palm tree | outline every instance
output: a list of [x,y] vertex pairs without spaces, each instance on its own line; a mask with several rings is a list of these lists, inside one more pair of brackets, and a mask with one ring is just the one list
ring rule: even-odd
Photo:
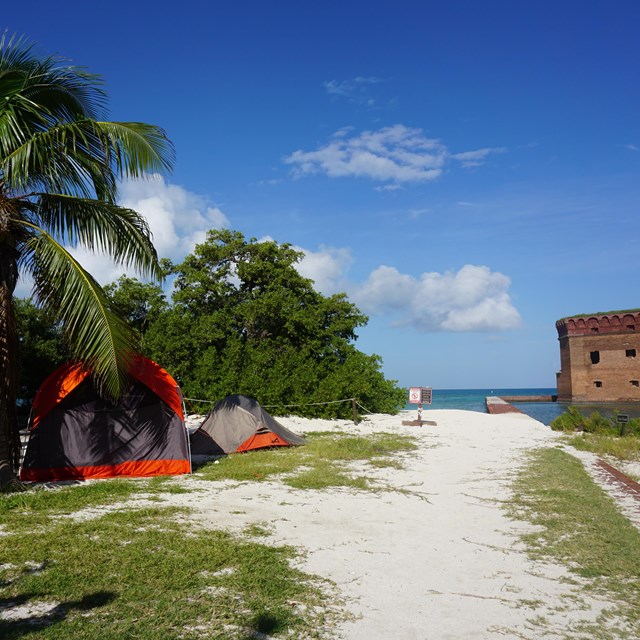
[[140,122],[106,122],[106,96],[100,77],[64,63],[58,56],[37,57],[33,46],[23,38],[0,36],[0,487],[13,479],[19,457],[19,438],[16,416],[16,393],[18,369],[18,339],[16,334],[13,294],[19,274],[29,274],[33,280],[33,297],[38,304],[54,311],[63,326],[72,354],[92,370],[97,388],[107,397],[117,398],[125,387],[127,370],[136,346],[134,336],[123,320],[114,313],[101,287],[65,247],[79,245],[110,254],[117,263],[134,267],[145,277],[161,278],[162,273],[147,224],[137,212],[117,205],[117,181],[121,178],[140,178],[146,173],[170,170],[174,156],[172,145],[161,128]]

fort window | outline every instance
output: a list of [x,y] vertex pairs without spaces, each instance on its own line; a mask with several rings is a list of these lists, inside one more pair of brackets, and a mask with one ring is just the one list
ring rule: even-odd
[[631,331],[635,330],[635,325],[628,325],[625,327],[629,330],[633,330]]
[[637,380],[631,380],[630,382],[633,387],[638,387],[640,386],[640,382]]
[[598,333],[599,331],[599,327],[591,327],[591,332],[594,333]]
[[636,349],[627,349],[625,353],[627,358],[635,358],[636,356]]
[[594,351],[590,352],[590,359],[592,364],[598,364],[600,361],[600,355],[599,351]]
[[594,386],[598,388],[601,388],[602,386],[602,381],[598,380],[594,381]]

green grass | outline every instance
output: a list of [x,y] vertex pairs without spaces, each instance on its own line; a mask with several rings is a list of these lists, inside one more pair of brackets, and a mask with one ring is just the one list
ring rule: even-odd
[[[203,530],[178,523],[177,517],[186,514],[183,510],[161,507],[120,510],[79,522],[62,516],[78,508],[111,504],[133,494],[124,487],[137,484],[115,481],[23,494],[0,498],[0,521],[6,534],[0,537],[0,604],[3,608],[12,603],[26,605],[51,604],[53,611],[33,615],[29,621],[0,620],[0,636],[5,640],[27,637],[34,639],[120,640],[127,637],[154,640],[212,638],[245,640],[259,633],[295,637],[315,637],[327,623],[327,586],[291,566],[297,553],[293,548],[264,545],[218,531]],[[265,530],[257,525],[245,533],[264,536]],[[140,488],[147,492],[147,483],[139,483]]]
[[[155,640],[210,638],[246,640],[262,637],[321,637],[342,612],[331,585],[294,568],[295,549],[258,543],[271,532],[265,524],[248,524],[241,537],[188,525],[188,511],[162,506],[163,494],[188,491],[184,484],[165,478],[131,480],[115,479],[0,496],[0,607],[49,605],[51,610],[35,609],[28,620],[0,620],[0,636],[5,640],[22,638],[39,639],[120,640],[124,638]],[[199,468],[198,477],[213,480],[257,481],[278,476],[293,488],[305,489],[344,486],[365,490],[375,488],[365,472],[370,467],[401,464],[401,455],[417,448],[412,438],[382,433],[365,437],[322,433],[310,436],[306,446],[265,450],[229,456]],[[134,503],[137,496],[151,502],[152,507]],[[66,516],[80,512],[91,517],[83,520]]]
[[[293,568],[297,553],[293,548],[259,544],[270,532],[265,524],[248,524],[241,537],[188,525],[188,511],[162,506],[163,494],[188,491],[184,484],[165,478],[127,480],[117,479],[0,495],[0,609],[20,605],[36,607],[28,620],[0,620],[0,636],[5,640],[21,638],[39,639],[119,640],[123,638],[158,640],[208,638],[247,640],[259,637],[321,637],[338,616],[344,616],[330,584]],[[365,490],[374,488],[366,468],[401,464],[401,455],[417,448],[414,439],[385,433],[364,437],[323,433],[310,436],[306,446],[258,451],[230,456],[199,468],[198,477],[213,480],[257,481],[278,476],[293,488],[305,489],[344,486]],[[151,502],[152,507],[134,503],[137,496]],[[90,517],[83,520],[66,516],[80,512]],[[50,610],[36,608],[48,604]]]
[[399,467],[401,463],[400,454],[414,451],[417,446],[414,438],[388,433],[373,434],[367,437],[330,433],[316,433],[308,436],[306,445],[299,447],[280,447],[227,456],[216,461],[207,463],[198,469],[198,477],[209,480],[261,481],[281,475],[284,482],[293,488],[304,489],[321,489],[332,486],[354,487],[360,489],[370,489],[374,487],[367,477],[353,474],[348,467],[350,463],[362,463],[372,469],[383,467]]
[[319,460],[314,462],[311,468],[301,471],[290,477],[284,479],[284,482],[291,487],[297,489],[310,489],[319,490],[331,487],[346,487],[364,490],[371,488],[370,482],[366,477],[353,475],[342,471],[332,462],[323,460]]
[[603,456],[611,456],[621,460],[637,462],[640,461],[640,439],[633,437],[624,437],[622,438],[614,436],[593,434],[583,434],[570,437],[565,441],[571,446],[580,450],[593,452]]
[[551,423],[552,429],[568,434],[564,442],[577,449],[592,452],[600,456],[610,457],[627,462],[640,462],[640,419],[634,418],[624,425],[625,436],[621,436],[621,425],[617,424],[617,418],[601,416],[598,412],[593,412],[588,416],[583,413],[575,407],[571,406],[568,410]]
[[253,537],[268,537],[271,533],[271,531],[266,524],[253,523],[246,526],[243,532],[246,536]]
[[301,455],[298,447],[278,447],[276,448],[259,450],[225,456],[213,461],[208,462],[194,470],[198,478],[210,480],[261,481],[280,474],[294,471],[300,464]]
[[53,489],[40,488],[24,492],[0,494],[0,524],[4,525],[5,529],[13,532],[26,531],[42,526],[48,526],[52,514],[59,516],[76,512],[84,508],[96,505],[109,505],[123,502],[130,498],[142,486],[136,480],[114,479],[107,482],[82,483],[75,485],[57,486]]
[[515,483],[515,494],[510,510],[512,516],[525,519],[540,529],[522,536],[532,556],[562,562],[576,575],[583,579],[585,592],[604,592],[617,603],[614,614],[623,618],[629,633],[622,627],[612,630],[604,619],[585,636],[593,638],[640,638],[640,533],[618,510],[612,499],[592,481],[580,462],[572,456],[559,449],[544,449],[533,452],[524,470]]
[[586,318],[601,315],[621,314],[632,313],[637,313],[640,309],[628,309],[624,310],[620,310],[600,311],[588,314],[579,314],[568,316],[561,318],[561,320],[564,320],[572,318]]

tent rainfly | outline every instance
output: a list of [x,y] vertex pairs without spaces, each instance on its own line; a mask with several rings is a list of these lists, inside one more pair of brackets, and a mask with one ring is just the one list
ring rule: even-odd
[[244,452],[255,449],[282,446],[300,445],[305,443],[304,438],[288,430],[275,419],[255,400],[246,396],[237,394],[228,396],[217,402],[202,424],[191,436],[191,455],[221,455],[236,452]]
[[89,372],[77,363],[69,363],[56,370],[43,382],[34,399],[28,444],[20,475],[20,480],[39,481],[135,476],[176,475],[190,473],[191,465],[180,390],[175,380],[157,364],[141,356],[136,356],[132,366],[130,388],[116,404],[100,398],[95,391]]

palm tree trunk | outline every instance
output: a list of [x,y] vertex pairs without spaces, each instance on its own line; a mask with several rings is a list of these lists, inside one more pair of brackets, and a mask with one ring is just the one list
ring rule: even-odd
[[19,463],[20,441],[16,411],[16,393],[18,370],[18,347],[13,300],[13,293],[17,277],[17,251],[8,243],[0,238],[0,489],[14,482]]

